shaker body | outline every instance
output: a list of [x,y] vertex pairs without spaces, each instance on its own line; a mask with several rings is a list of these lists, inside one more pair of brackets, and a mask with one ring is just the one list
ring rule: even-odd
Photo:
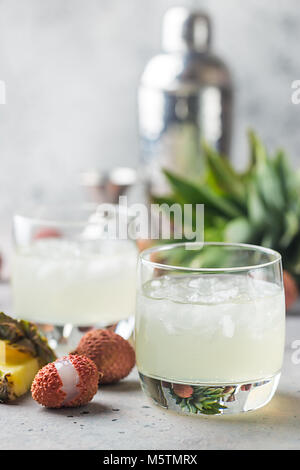
[[150,194],[163,195],[169,191],[167,181],[161,169],[167,169],[191,180],[200,180],[204,165],[202,154],[202,144],[203,140],[226,156],[230,156],[230,148],[232,117],[232,83],[230,73],[225,64],[217,57],[210,53],[210,24],[207,16],[199,13],[189,13],[183,8],[178,7],[169,9],[164,22],[163,39],[169,50],[152,58],[147,65],[141,78],[138,94],[138,112],[141,161],[144,177]]

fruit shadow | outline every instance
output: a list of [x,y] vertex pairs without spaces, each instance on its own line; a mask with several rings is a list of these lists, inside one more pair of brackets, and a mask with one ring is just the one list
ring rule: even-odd
[[52,408],[43,408],[41,411],[48,414],[53,414],[63,416],[70,418],[78,418],[80,417],[89,418],[89,416],[108,414],[112,413],[112,408],[102,403],[100,403],[96,401],[91,402],[84,406],[76,408],[62,408],[58,409]]
[[126,392],[124,393],[130,392],[134,392],[142,389],[141,388],[140,383],[138,379],[126,379],[128,380],[121,381],[115,384],[109,384],[105,385],[105,384],[100,385],[100,390],[112,392],[116,391],[119,392]]

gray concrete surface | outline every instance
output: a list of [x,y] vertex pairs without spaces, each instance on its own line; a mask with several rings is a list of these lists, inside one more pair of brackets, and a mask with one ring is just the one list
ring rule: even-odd
[[[48,410],[41,407],[34,402],[29,395],[13,404],[0,406],[0,449],[117,449],[145,449],[156,450],[177,449],[181,450],[196,449],[300,449],[300,362],[300,355],[294,347],[295,341],[300,340],[300,315],[295,314],[287,318],[287,335],[285,357],[283,371],[278,390],[272,401],[260,410],[234,416],[194,417],[179,416],[151,405],[140,389],[136,371],[123,381],[115,386],[103,386],[90,404],[82,408],[76,409]],[[0,309],[9,309],[9,291],[7,286],[0,285]]]

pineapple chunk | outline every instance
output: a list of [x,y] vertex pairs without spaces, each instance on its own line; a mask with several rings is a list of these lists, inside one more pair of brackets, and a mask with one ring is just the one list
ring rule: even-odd
[[39,364],[38,359],[30,357],[22,361],[20,359],[18,363],[0,363],[0,402],[10,401],[26,393],[30,388],[34,378],[36,374],[40,368]]
[[33,323],[26,321],[12,318],[0,311],[0,403],[8,402],[26,393],[30,388],[34,378],[39,369],[46,364],[55,360],[56,356],[45,338],[39,333],[37,327]]
[[0,341],[0,363],[5,363],[6,353],[6,342],[4,341]]
[[20,351],[14,347],[11,346],[8,342],[4,340],[0,340],[0,364],[7,364],[5,363],[14,364],[18,364],[23,362],[32,357],[30,354],[26,353]]

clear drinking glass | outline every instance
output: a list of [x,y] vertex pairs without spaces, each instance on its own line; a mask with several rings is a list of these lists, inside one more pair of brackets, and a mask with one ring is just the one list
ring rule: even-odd
[[283,359],[285,330],[285,305],[280,254],[272,250],[252,245],[218,243],[192,244],[180,243],[151,248],[142,252],[139,259],[135,335],[137,365],[143,390],[154,402],[162,407],[189,414],[223,414],[254,410],[268,403],[277,388]]
[[15,214],[13,224],[15,247],[12,266],[13,307],[16,316],[38,323],[53,345],[70,343],[74,339],[74,345],[78,340],[78,336],[92,327],[104,327],[117,324],[118,333],[128,337],[133,328],[133,324],[136,289],[136,274],[137,252],[135,239],[128,237],[128,232],[132,233],[132,226],[134,218],[119,206],[105,205],[62,206],[39,207],[25,213]]

